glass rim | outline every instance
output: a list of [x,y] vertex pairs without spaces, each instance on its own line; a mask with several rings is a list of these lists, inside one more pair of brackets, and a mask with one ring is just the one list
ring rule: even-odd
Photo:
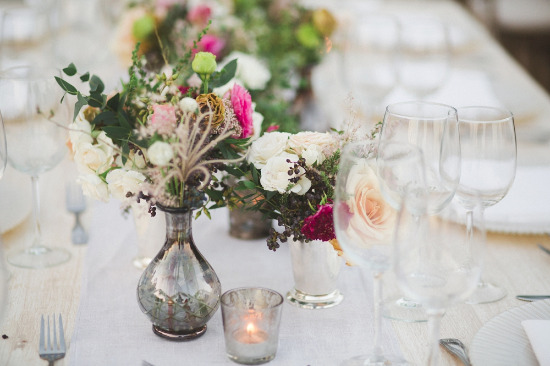
[[458,115],[459,122],[472,123],[500,123],[508,121],[511,119],[513,122],[514,116],[512,112],[506,109],[501,107],[487,106],[465,106],[457,108],[457,112],[461,111],[470,110],[488,111],[499,112],[502,117],[500,118],[473,119],[471,118],[462,118]]
[[275,308],[283,304],[284,300],[283,296],[278,292],[274,290],[264,287],[239,287],[235,288],[225,291],[220,297],[220,301],[222,305],[227,306],[232,306],[234,303],[229,303],[225,301],[230,293],[246,291],[254,290],[258,290],[265,291],[277,296],[278,300],[277,303],[266,306],[265,309],[270,309]]
[[416,118],[426,120],[432,120],[447,119],[452,111],[457,118],[458,121],[458,115],[457,108],[447,104],[436,102],[416,100],[411,101],[405,101],[393,103],[387,105],[385,111],[395,116],[403,118],[409,118],[414,117],[405,113],[404,113],[393,110],[401,106],[412,105],[420,105],[436,107],[446,110],[446,112],[440,116],[413,116]]

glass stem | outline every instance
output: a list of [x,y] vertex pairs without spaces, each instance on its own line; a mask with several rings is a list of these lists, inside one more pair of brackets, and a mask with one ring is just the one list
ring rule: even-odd
[[[472,240],[473,242],[473,233],[474,223],[473,210],[469,210],[467,211],[466,212],[466,226],[468,242],[472,245],[473,245]],[[484,287],[485,284],[483,278],[480,277],[479,281],[478,282],[477,287],[480,288]]]
[[427,311],[428,317],[428,325],[430,345],[428,357],[427,366],[439,366],[440,352],[439,347],[440,327],[441,319],[444,314],[444,310],[439,309],[437,310],[431,310]]
[[34,233],[34,237],[31,249],[38,249],[41,245],[41,239],[40,216],[40,200],[38,180],[38,176],[31,176],[32,192],[32,209],[33,215]]
[[380,342],[381,324],[382,316],[381,312],[382,300],[382,282],[383,272],[373,272],[373,292],[374,314],[374,336],[373,338],[374,344],[372,352],[374,359],[373,361],[379,362],[383,361],[383,351]]

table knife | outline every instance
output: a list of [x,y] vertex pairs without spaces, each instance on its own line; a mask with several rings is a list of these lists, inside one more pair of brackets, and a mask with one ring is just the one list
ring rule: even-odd
[[518,295],[515,297],[519,300],[526,301],[534,301],[539,300],[550,299],[550,295]]

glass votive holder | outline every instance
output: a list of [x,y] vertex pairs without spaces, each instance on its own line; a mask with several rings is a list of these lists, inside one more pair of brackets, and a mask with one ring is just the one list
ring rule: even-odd
[[229,359],[240,364],[256,365],[268,362],[275,358],[278,346],[279,329],[283,300],[282,295],[272,290],[264,288],[237,288],[225,292],[221,298],[221,303],[226,352]]

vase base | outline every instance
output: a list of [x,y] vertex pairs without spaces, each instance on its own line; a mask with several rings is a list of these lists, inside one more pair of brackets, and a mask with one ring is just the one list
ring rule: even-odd
[[201,336],[205,333],[207,329],[206,325],[195,330],[188,332],[174,332],[176,331],[171,332],[160,328],[154,325],[152,327],[154,333],[159,336],[166,339],[174,341],[187,341],[195,339]]
[[343,295],[337,290],[325,295],[312,295],[305,293],[293,288],[287,293],[286,298],[288,302],[295,306],[306,309],[320,309],[329,308],[337,305],[341,303],[343,299]]

